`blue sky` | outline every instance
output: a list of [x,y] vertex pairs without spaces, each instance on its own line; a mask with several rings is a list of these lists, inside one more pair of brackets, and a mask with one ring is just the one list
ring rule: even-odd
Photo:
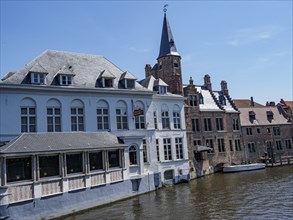
[[1,0],[1,60],[0,67],[1,78],[10,71],[16,71],[20,69],[47,49],[67,51],[99,55],[103,55],[123,70],[131,71],[138,79],[144,79],[144,68],[147,63],[154,65],[159,52],[159,48],[163,18],[163,5],[167,3],[168,7],[167,15],[171,26],[177,49],[182,58],[183,74],[183,82],[187,83],[191,75],[195,84],[203,85],[203,76],[208,73],[211,77],[213,89],[220,90],[220,81],[226,79],[231,97],[235,99],[249,99],[252,95],[256,101],[264,105],[266,101],[293,100],[292,80],[292,1],[166,1],[5,1]]

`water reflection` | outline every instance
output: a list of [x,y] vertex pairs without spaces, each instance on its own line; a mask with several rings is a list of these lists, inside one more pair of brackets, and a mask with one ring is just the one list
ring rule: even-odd
[[128,200],[118,202],[105,206],[90,210],[89,211],[62,219],[72,220],[95,219],[180,219],[260,219],[293,219],[293,166],[287,166],[243,173],[225,174],[220,173],[194,180],[188,183],[166,188],[147,194],[142,195]]

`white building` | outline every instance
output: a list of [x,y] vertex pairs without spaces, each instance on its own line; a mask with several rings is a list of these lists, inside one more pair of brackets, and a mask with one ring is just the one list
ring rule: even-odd
[[[62,148],[62,156],[59,148],[50,149],[50,138],[55,138],[51,134],[59,133],[55,137],[71,137],[75,134],[83,140],[83,133],[107,132],[117,137],[124,147],[119,147],[120,162],[119,166],[122,170],[116,179],[106,178],[111,171],[108,165],[111,156],[105,148],[108,143],[97,142],[105,152],[101,169],[104,173],[105,179],[100,184],[106,185],[108,190],[113,190],[111,180],[120,181],[115,187],[116,196],[102,197],[95,202],[80,207],[80,209],[108,202],[151,190],[161,186],[161,182],[170,182],[175,183],[183,179],[189,179],[189,172],[183,102],[183,97],[167,93],[165,82],[152,79],[145,79],[140,85],[131,73],[123,71],[103,57],[99,56],[48,50],[39,56],[17,73],[10,73],[1,80],[0,87],[0,144],[5,145],[0,148],[2,172],[1,177],[2,193],[17,193],[22,186],[30,185],[38,193],[24,198],[29,201],[33,201],[43,205],[44,201],[39,199],[49,194],[42,194],[37,188],[37,183],[41,182],[50,187],[51,178],[46,177],[42,179],[38,173],[41,165],[37,158],[44,154],[57,153],[61,159],[60,169],[66,169],[66,155],[72,153],[69,148]],[[91,163],[90,150],[85,150],[81,147],[76,147],[82,154],[82,167],[75,173],[61,172],[52,178],[61,178],[60,185],[64,186],[73,179],[80,182],[75,190],[82,188],[93,190],[92,172],[89,168]],[[22,178],[15,177],[25,174],[14,170],[16,176],[7,181],[8,170],[14,167],[7,167],[6,161],[18,160],[23,154],[30,157],[32,174]],[[30,146],[24,140],[26,135],[18,136],[23,133],[32,133],[43,137],[42,143],[48,145],[48,151],[37,152],[43,148],[39,143],[34,143],[38,138],[32,138],[34,148],[29,150]],[[23,201],[23,199],[6,199],[13,197],[9,196],[2,200],[2,209],[6,209],[9,204]],[[58,199],[71,201],[68,187],[61,187],[57,192],[63,194],[69,194]],[[18,152],[14,145],[13,139],[18,143],[26,143],[25,150]],[[75,205],[74,201],[67,206],[63,208],[64,212],[57,215],[66,214],[70,208]],[[86,136],[84,134],[84,145],[88,145]],[[32,207],[28,204],[23,206],[25,210]],[[10,215],[17,217],[10,207]],[[45,213],[38,211],[40,216]],[[8,146],[12,151],[7,151]],[[96,145],[95,150],[100,148]]]

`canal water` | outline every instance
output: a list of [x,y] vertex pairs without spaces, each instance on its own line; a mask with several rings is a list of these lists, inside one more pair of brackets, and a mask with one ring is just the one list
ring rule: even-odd
[[127,220],[132,219],[177,219],[181,220],[188,219],[204,220],[209,219],[261,219],[278,219],[293,219],[293,166],[285,166],[283,167],[267,168],[264,170],[236,173],[225,174],[221,173],[214,174],[185,183],[174,186],[167,187],[148,194],[141,195],[127,200],[117,202],[63,218],[67,220],[84,220],[107,219]]

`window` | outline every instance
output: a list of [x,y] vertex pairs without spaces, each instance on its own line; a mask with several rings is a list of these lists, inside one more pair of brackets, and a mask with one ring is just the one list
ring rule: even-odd
[[221,152],[225,152],[225,143],[223,138],[219,138],[218,140],[217,138],[218,144],[218,151]]
[[257,133],[261,133],[261,132],[260,128],[257,128]]
[[135,80],[129,79],[124,79],[124,88],[127,88],[125,89],[130,88],[134,88],[135,86]]
[[89,159],[90,167],[90,171],[97,170],[102,170],[103,168],[103,152],[101,151],[99,152],[93,152],[89,153]]
[[155,129],[158,129],[157,116],[157,114],[155,110],[153,113],[154,121],[154,125]]
[[110,88],[113,87],[113,78],[101,78],[102,87]]
[[143,151],[143,157],[144,163],[147,163],[148,161],[148,152],[146,139],[142,139]]
[[21,181],[24,180],[31,180],[32,178],[32,164],[31,157],[27,157],[23,158],[16,158],[6,159],[6,164],[7,182]]
[[256,152],[254,143],[248,143],[248,149],[250,153]]
[[160,155],[159,144],[159,139],[156,139],[156,144],[157,156],[157,160],[159,163],[160,159]]
[[183,147],[182,138],[175,138],[176,155],[176,159],[183,159]]
[[179,68],[179,64],[178,64],[177,60],[174,60],[173,65],[174,68]]
[[248,127],[250,128],[246,128],[246,134],[248,135],[252,135],[252,128]]
[[117,129],[119,130],[128,129],[128,121],[126,108],[116,108],[116,113]]
[[211,120],[210,118],[204,118],[204,127],[205,131],[212,131]]
[[130,165],[137,165],[137,150],[136,146],[132,145],[131,147],[130,145],[129,151],[129,155]]
[[31,73],[31,83],[34,84],[45,84],[45,80],[46,74],[44,73]]
[[233,118],[232,120],[233,126],[233,130],[239,130],[239,120],[237,118]]
[[233,147],[232,140],[229,140],[230,151],[233,151]]
[[39,156],[39,162],[40,178],[54,176],[59,176],[60,174],[59,159],[59,155],[49,155],[47,156]]
[[167,86],[159,86],[159,94],[163,94],[167,93]]
[[272,141],[266,141],[267,147],[272,147]]
[[254,111],[249,111],[249,119],[252,124],[255,119],[256,121],[256,116]]
[[67,86],[72,85],[72,82],[73,76],[69,75],[60,75],[60,85]]
[[164,156],[165,160],[172,160],[172,156],[171,143],[171,139],[169,138],[164,138],[163,140],[164,152]]
[[96,113],[97,111],[97,129],[100,130],[109,130],[109,112],[108,108],[97,108]]
[[110,151],[108,152],[109,164],[109,168],[118,167],[120,167],[120,163],[119,150],[112,150],[114,151]]
[[289,139],[285,140],[285,144],[287,149],[292,149],[292,146],[291,141],[292,140]]
[[282,150],[282,144],[281,140],[276,140],[276,146],[277,150]]
[[212,149],[209,151],[209,153],[213,153],[214,152],[213,139],[206,139],[206,146]]
[[223,131],[224,130],[223,125],[223,118],[216,118],[216,123],[217,131]]
[[136,129],[145,129],[145,121],[144,110],[140,109],[136,109],[138,110],[134,110],[135,120],[135,125]]
[[180,113],[176,111],[177,112],[173,112],[173,119],[174,125],[174,129],[180,129],[181,128]]
[[204,104],[204,99],[201,93],[199,96],[199,104]]
[[274,115],[272,111],[267,111],[267,120],[271,123],[274,118]]
[[50,132],[61,132],[61,111],[59,107],[47,107],[47,131]]
[[35,107],[21,107],[21,132],[36,132],[36,111]]
[[280,136],[280,127],[273,127],[273,132],[275,136]]
[[72,107],[71,110],[71,130],[74,131],[84,131],[84,112],[83,108],[77,107]]
[[193,119],[192,120],[192,131],[200,131],[199,123],[199,119],[197,118]]
[[78,173],[83,172],[83,166],[82,153],[78,153],[76,154],[67,154],[66,157],[67,173],[67,174]]
[[267,133],[270,134],[271,133],[271,129],[269,128],[267,128]]
[[194,146],[201,145],[201,140],[199,139],[197,139],[193,141]]
[[235,147],[236,151],[241,151],[241,144],[240,139],[236,139],[238,140],[235,140]]
[[162,114],[162,128],[165,129],[170,129],[170,126],[169,115],[168,111],[163,111]]
[[189,95],[188,97],[189,101],[189,105],[192,106],[197,106],[198,105],[197,102],[197,96],[195,95]]

